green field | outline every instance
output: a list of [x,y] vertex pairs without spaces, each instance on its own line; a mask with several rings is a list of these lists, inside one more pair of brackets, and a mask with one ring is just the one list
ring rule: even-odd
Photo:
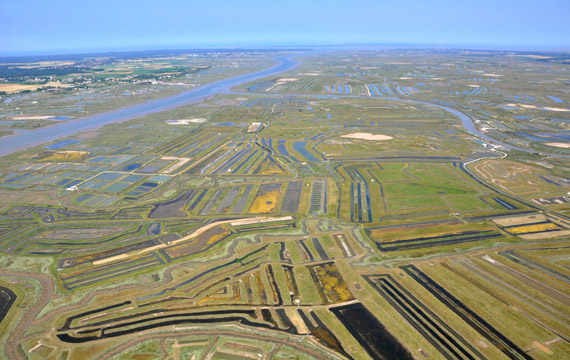
[[[567,149],[545,145],[570,131],[570,113],[545,109],[566,106],[570,100],[564,84],[565,65],[507,53],[415,50],[354,50],[303,55],[297,68],[237,87],[190,105],[179,106],[0,157],[0,287],[3,303],[14,302],[0,313],[0,358],[82,359],[86,358],[135,359],[365,359],[388,358],[560,359],[569,357],[569,306],[570,166]],[[29,129],[167,96],[210,82],[268,67],[271,59],[287,51],[243,52],[221,56],[170,54],[138,60],[126,58],[104,59],[82,76],[91,79],[85,84],[58,74],[54,79],[72,83],[73,91],[34,91],[38,104],[25,99],[28,93],[0,95],[0,134]],[[489,136],[524,150],[508,150],[467,132],[459,118],[440,105],[466,113]],[[33,117],[70,116],[62,121]],[[566,101],[555,104],[549,95]],[[262,125],[248,132],[253,123]]]

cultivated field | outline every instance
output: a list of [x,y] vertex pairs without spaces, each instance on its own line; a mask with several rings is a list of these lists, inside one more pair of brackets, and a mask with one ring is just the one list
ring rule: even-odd
[[[232,92],[61,139],[0,158],[0,357],[10,359],[416,359],[565,359],[570,355],[570,165],[566,145],[570,115],[553,109],[569,109],[566,65],[548,59],[493,52],[395,50],[359,51],[306,54],[297,68],[234,88]],[[89,62],[89,84],[72,83],[70,89],[34,89],[0,98],[0,130],[22,131],[172,94],[205,83],[269,66],[270,59],[285,52],[230,52],[226,53],[164,54],[142,58],[100,59],[51,63],[17,63],[22,72],[54,67],[70,70],[53,78],[61,82]],[[479,135],[470,132],[458,114],[467,114]]]

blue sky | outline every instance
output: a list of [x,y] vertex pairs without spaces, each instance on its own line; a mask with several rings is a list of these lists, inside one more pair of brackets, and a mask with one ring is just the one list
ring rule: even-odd
[[462,0],[331,0],[327,1],[295,0],[284,1],[258,0],[200,0],[99,0],[95,1],[59,0],[0,0],[0,55],[146,49],[177,48],[349,44],[421,44],[445,46],[468,46],[482,48],[561,49],[570,51],[570,0],[472,0],[467,2]]

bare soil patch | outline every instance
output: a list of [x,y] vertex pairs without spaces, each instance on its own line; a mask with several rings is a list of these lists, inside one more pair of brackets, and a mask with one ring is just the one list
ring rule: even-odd
[[363,133],[357,132],[359,133],[353,133],[340,136],[344,138],[358,139],[367,140],[380,141],[393,139],[393,137],[386,135],[379,134]]
[[200,118],[194,118],[190,119],[186,119],[172,120],[167,121],[167,124],[172,125],[187,125],[191,123],[202,123],[206,121],[206,119]]
[[546,143],[545,144],[545,145],[555,147],[561,148],[570,149],[570,143],[551,142],[550,142]]

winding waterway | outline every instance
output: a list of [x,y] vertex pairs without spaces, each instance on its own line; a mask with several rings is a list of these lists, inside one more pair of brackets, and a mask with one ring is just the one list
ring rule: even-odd
[[232,87],[292,69],[300,63],[292,59],[303,54],[291,54],[293,55],[280,56],[273,59],[279,63],[271,68],[214,82],[176,95],[154,100],[108,112],[53,125],[34,130],[0,138],[0,157],[14,152],[52,141],[84,131],[96,129],[110,123],[119,122],[153,113],[158,112],[201,101],[216,94],[227,92]]
[[[0,138],[0,157],[8,154],[75,134],[82,131],[92,130],[114,122],[120,122],[149,114],[166,110],[202,101],[216,94],[223,93],[228,93],[230,88],[251,81],[290,70],[300,63],[292,58],[316,52],[316,51],[304,53],[280,56],[273,59],[279,63],[271,68],[214,82],[176,95],[154,100],[108,112],[53,125],[36,130],[23,132],[10,136]],[[481,132],[477,129],[471,117],[460,111],[446,106],[425,101],[387,97],[383,99],[421,104],[438,108],[448,112],[458,117],[467,131],[480,138],[508,149],[518,150],[535,154],[539,151],[519,147],[496,140]],[[306,97],[315,97],[315,95],[272,94],[273,96]],[[341,96],[335,95],[318,95],[319,98],[354,97],[360,97],[352,95]],[[570,158],[568,155],[540,152],[542,154],[560,158]],[[256,93],[246,93],[251,95]]]
[[[545,152],[532,149],[524,148],[509,144],[495,139],[478,130],[471,117],[460,111],[446,106],[430,102],[418,100],[389,97],[383,97],[381,98],[374,98],[380,100],[388,100],[400,102],[419,104],[438,108],[457,116],[466,130],[473,135],[479,138],[487,141],[493,144],[498,145],[510,150],[516,150],[531,153],[538,153],[542,155],[546,155],[557,158],[570,158],[569,155]],[[306,98],[310,97],[317,98],[363,98],[372,99],[368,96],[348,95],[322,95],[306,94],[302,95],[292,94],[281,94],[271,93],[272,96],[292,97],[301,97]],[[231,92],[235,94],[249,95],[256,94],[251,92],[247,93],[243,92]]]
[[570,156],[561,154],[551,153],[524,148],[505,143],[495,139],[483,133],[477,129],[471,117],[460,111],[443,105],[417,100],[394,98],[385,98],[391,100],[405,102],[410,102],[429,106],[441,109],[454,115],[459,118],[464,128],[470,133],[493,144],[500,145],[506,149],[515,150],[531,153],[537,153],[558,158],[570,158]]

